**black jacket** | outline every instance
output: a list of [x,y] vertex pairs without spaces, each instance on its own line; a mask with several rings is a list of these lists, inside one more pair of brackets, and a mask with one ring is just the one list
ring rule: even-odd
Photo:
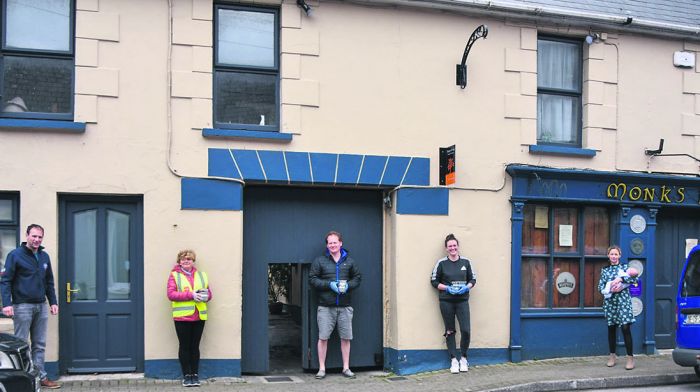
[[[436,289],[440,283],[450,287],[453,283],[466,284],[471,283],[473,287],[476,283],[476,274],[473,269],[469,260],[461,257],[454,262],[445,257],[436,262],[431,274],[431,283]],[[441,290],[439,293],[439,299],[452,301],[457,300],[468,300],[469,296],[469,292],[462,295],[453,295]]]
[[43,251],[44,247],[39,247],[36,257],[30,249],[26,247],[26,243],[22,243],[20,247],[10,252],[7,256],[0,281],[0,289],[2,296],[2,307],[22,303],[43,303],[48,299],[50,305],[58,304],[54,286],[54,278],[49,255]]
[[[353,259],[348,257],[348,253],[345,249],[341,249],[341,256],[337,264],[328,252],[323,256],[317,257],[312,264],[309,275],[309,279],[310,285],[316,289],[318,294],[318,304],[322,306],[350,306],[352,290],[358,287],[361,281],[361,274],[357,265]],[[330,287],[330,281],[347,280],[348,286],[348,291],[344,294],[336,294]]]

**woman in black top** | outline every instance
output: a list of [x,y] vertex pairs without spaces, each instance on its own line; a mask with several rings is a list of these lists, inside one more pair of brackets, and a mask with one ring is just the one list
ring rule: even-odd
[[[450,371],[454,374],[468,371],[467,351],[470,343],[470,327],[469,292],[476,283],[476,276],[469,260],[459,255],[459,242],[453,234],[449,234],[445,239],[445,245],[447,256],[437,261],[431,273],[431,283],[439,292],[439,304],[445,327],[444,334],[451,359]],[[455,316],[459,322],[461,338],[460,347],[460,357],[457,356],[455,333],[456,334]]]

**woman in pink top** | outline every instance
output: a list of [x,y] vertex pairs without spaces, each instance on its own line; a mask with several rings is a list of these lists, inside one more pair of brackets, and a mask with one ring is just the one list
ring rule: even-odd
[[206,273],[197,270],[194,266],[196,255],[194,251],[187,249],[179,252],[177,256],[177,264],[173,267],[168,279],[167,294],[171,302],[174,323],[179,342],[179,350],[178,355],[183,375],[182,385],[188,387],[200,385],[198,371],[200,356],[199,346],[205,323],[208,317],[207,304],[212,298],[212,293],[209,287]]

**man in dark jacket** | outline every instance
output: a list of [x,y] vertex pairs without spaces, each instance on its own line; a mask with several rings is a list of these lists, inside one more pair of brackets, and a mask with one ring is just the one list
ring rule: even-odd
[[340,233],[331,230],[326,236],[326,244],[327,250],[324,256],[317,257],[312,264],[310,272],[310,284],[317,290],[319,305],[317,311],[317,318],[319,330],[318,350],[319,368],[316,379],[324,379],[326,374],[325,363],[328,341],[332,332],[337,326],[341,341],[341,350],[343,365],[342,375],[348,378],[355,378],[354,374],[349,367],[350,349],[352,337],[352,323],[353,309],[350,305],[350,292],[360,285],[361,275],[358,267],[353,259],[349,257],[346,249],[342,248],[342,237]]
[[[5,316],[13,317],[15,335],[27,341],[31,340],[31,351],[34,364],[39,369],[42,388],[55,389],[61,385],[48,379],[44,367],[44,363],[49,307],[51,314],[56,315],[58,311],[57,300],[54,287],[54,279],[50,259],[42,246],[44,230],[40,225],[32,224],[27,229],[27,240],[7,255],[0,282],[0,288],[3,306],[2,311]],[[49,305],[45,304],[48,298]]]

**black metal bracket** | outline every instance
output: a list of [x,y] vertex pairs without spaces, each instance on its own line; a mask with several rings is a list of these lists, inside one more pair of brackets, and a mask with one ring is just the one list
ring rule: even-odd
[[668,154],[660,154],[663,150],[664,143],[664,139],[660,139],[659,147],[655,150],[651,150],[645,149],[645,154],[649,156],[661,156],[665,157],[672,156],[683,156],[688,157],[692,159],[697,162],[700,162],[700,159],[697,158],[689,154],[682,153]]
[[469,39],[466,45],[462,58],[461,63],[456,65],[456,84],[460,86],[463,89],[465,89],[467,84],[467,70],[466,61],[470,50],[475,41],[480,38],[486,38],[488,34],[488,27],[485,25],[480,25],[474,30]]

